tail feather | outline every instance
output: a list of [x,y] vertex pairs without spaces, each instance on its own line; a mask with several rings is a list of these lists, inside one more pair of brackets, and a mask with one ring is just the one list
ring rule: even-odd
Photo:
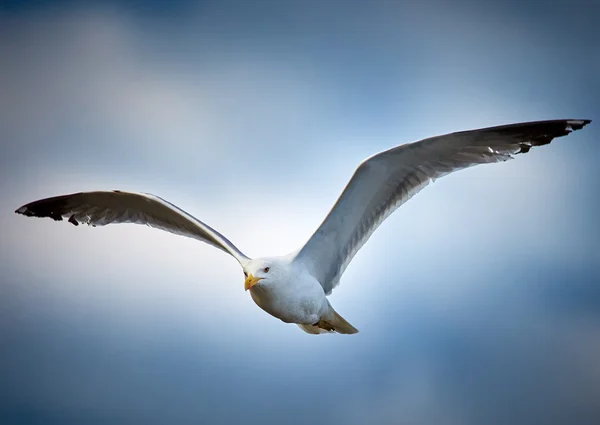
[[341,316],[332,308],[333,318],[327,322],[335,331],[341,334],[353,334],[358,333],[358,329],[357,329],[348,322]]
[[297,324],[304,331],[310,334],[315,334],[332,333],[336,332],[342,334],[353,334],[358,333],[358,330],[354,327],[341,316],[330,306],[330,311],[327,317],[320,320],[315,324],[311,325],[305,324]]

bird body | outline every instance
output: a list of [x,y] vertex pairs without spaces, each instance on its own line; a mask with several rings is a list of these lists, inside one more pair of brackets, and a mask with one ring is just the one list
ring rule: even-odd
[[38,200],[18,208],[15,212],[26,216],[49,217],[55,220],[66,218],[74,225],[82,223],[98,226],[114,223],[133,223],[142,224],[203,241],[231,255],[242,267],[245,277],[244,288],[249,291],[252,299],[261,309],[286,323],[294,323],[307,333],[316,334],[334,332],[350,334],[359,332],[334,310],[327,298],[338,283],[345,269],[354,256],[380,224],[399,207],[431,182],[450,173],[476,165],[506,161],[518,154],[528,153],[533,147],[549,144],[553,139],[582,128],[592,121],[577,119],[563,119],[520,123],[452,133],[398,146],[372,156],[360,164],[328,215],[303,247],[286,256],[251,259],[245,255],[231,242],[216,230],[160,197],[151,194],[116,191],[82,192]]
[[[328,302],[323,287],[301,262],[293,261],[294,257],[290,255],[281,257],[256,258],[243,267],[248,280],[257,280],[252,284],[246,284],[253,300],[261,309],[286,323],[297,323],[303,329],[312,328],[312,331],[326,330],[335,330],[341,333],[354,333],[355,328],[342,327],[336,329],[338,315]],[[268,273],[264,271],[267,266],[269,268]]]
[[[260,281],[249,289],[251,297],[257,305],[268,313],[287,323],[314,324],[318,322],[322,316],[328,312],[327,300],[322,286],[305,268],[285,257],[275,257],[256,260],[250,263],[245,269],[250,271],[252,275],[257,277],[262,276]],[[269,264],[270,269],[268,273],[264,273],[264,264]],[[254,266],[258,262],[258,267]],[[252,269],[257,269],[253,273]]]

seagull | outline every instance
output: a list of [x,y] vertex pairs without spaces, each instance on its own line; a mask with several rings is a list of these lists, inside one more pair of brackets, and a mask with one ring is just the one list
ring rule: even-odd
[[74,225],[82,223],[94,226],[102,226],[113,223],[131,223],[142,224],[176,234],[196,239],[214,246],[235,258],[242,268],[245,277],[244,288],[258,306],[266,312],[286,323],[293,323],[309,334],[337,333],[353,334],[359,331],[335,311],[327,297],[338,284],[343,273],[354,256],[383,221],[393,212],[431,182],[450,173],[479,164],[502,162],[529,151],[533,147],[549,144],[554,139],[580,129],[592,121],[583,119],[562,119],[517,123],[440,135],[401,145],[374,155],[361,162],[327,216],[303,247],[287,255],[251,259],[241,252],[231,241],[214,229],[166,200],[152,194],[118,191],[102,191],[82,192],[36,200],[19,208],[14,212],[31,217],[49,217],[59,222],[64,218]]

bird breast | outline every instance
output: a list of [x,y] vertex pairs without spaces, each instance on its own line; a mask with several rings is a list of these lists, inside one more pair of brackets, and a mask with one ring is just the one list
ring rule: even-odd
[[298,279],[290,282],[260,282],[250,289],[251,296],[254,302],[263,310],[287,323],[293,323],[312,324],[318,322],[321,316],[326,313],[327,305],[327,301],[321,285],[315,280]]

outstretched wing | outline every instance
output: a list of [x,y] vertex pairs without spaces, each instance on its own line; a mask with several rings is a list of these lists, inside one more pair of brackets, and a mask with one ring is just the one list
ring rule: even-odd
[[459,132],[430,138],[396,147],[372,156],[361,163],[324,221],[293,260],[302,262],[319,281],[328,295],[337,284],[342,274],[353,257],[379,225],[395,210],[432,181],[455,171],[479,164],[506,161],[516,154],[528,152],[532,147],[548,144],[556,137],[564,136],[575,130],[583,128],[591,120],[570,120],[566,119],[523,123]]
[[17,209],[16,213],[34,217],[49,217],[57,221],[67,217],[69,222],[75,225],[82,223],[94,226],[102,226],[113,223],[133,223],[146,225],[180,235],[193,238],[207,243],[233,256],[240,264],[244,265],[250,260],[226,238],[214,229],[162,198],[149,194],[114,191],[97,191],[93,192],[84,192],[48,198],[32,202]]

